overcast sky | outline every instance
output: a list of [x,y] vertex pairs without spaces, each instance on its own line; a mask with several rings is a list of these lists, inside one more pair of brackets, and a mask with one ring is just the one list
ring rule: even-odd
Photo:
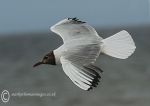
[[81,19],[82,20],[86,21],[90,24],[96,26],[104,27],[108,26],[137,25],[150,23],[150,15],[149,0],[0,0],[0,33],[9,33],[20,32],[37,31],[41,31],[48,30],[49,26],[51,26],[61,19],[69,17],[77,17]]

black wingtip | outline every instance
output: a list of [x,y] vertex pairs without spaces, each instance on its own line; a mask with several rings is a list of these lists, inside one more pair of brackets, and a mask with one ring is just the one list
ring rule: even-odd
[[100,81],[100,80],[99,76],[95,76],[92,82],[91,83],[90,88],[87,89],[87,91],[89,91],[93,90],[94,87],[97,87]]
[[99,73],[97,72],[103,72],[101,71],[96,72],[98,71],[95,70],[101,70],[101,69],[96,67],[96,66],[91,67],[90,65],[90,67],[88,66],[86,67],[85,65],[84,68],[90,72],[92,73],[88,73],[94,78],[91,82],[90,88],[86,90],[89,91],[91,90],[95,87],[97,87],[100,81],[101,77]]
[[68,20],[72,20],[79,23],[87,23],[83,21],[81,21],[76,17],[72,18],[67,18]]

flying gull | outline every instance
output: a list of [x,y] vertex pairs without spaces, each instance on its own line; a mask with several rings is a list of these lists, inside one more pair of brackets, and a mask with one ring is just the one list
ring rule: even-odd
[[63,45],[62,45],[58,48],[50,52],[44,56],[43,60],[35,64],[34,67],[35,67],[42,64],[47,64],[56,65],[61,64],[64,72],[72,81],[72,82],[80,88],[84,90],[89,90],[97,86],[101,78],[101,74],[103,71],[98,67],[94,65],[95,62],[101,53],[117,58],[121,59],[125,59],[129,57],[130,55],[134,53],[136,47],[134,42],[131,36],[127,31],[123,30],[105,39],[99,36],[95,29],[85,22],[80,20],[76,18],[66,18],[57,23],[50,28],[53,32],[57,34],[61,37],[63,41]]

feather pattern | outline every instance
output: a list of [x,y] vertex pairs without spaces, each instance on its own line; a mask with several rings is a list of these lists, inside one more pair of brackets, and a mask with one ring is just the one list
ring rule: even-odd
[[96,38],[94,39],[100,38],[102,39],[97,33],[95,29],[86,23],[81,21],[78,20],[80,19],[74,18],[67,18],[69,19],[65,19],[57,23],[50,28],[51,30],[52,31],[60,36],[63,40],[63,42],[66,42],[71,40],[76,39],[84,38],[85,41],[87,38]]
[[61,61],[63,69],[67,76],[71,79],[73,83],[79,87],[84,90],[88,90],[92,89],[92,88],[97,86],[99,81],[101,77],[97,71],[100,70],[99,72],[102,72],[100,68],[92,68],[97,66],[92,65],[91,67],[91,65],[87,66],[83,66],[75,64],[71,62],[63,57],[61,57]]
[[88,42],[88,39],[83,43],[76,43],[81,41],[82,42],[84,41],[81,38],[80,40],[76,40],[72,41],[72,44],[73,45],[69,45],[71,42],[65,43],[64,46],[66,50],[62,55],[63,56],[67,59],[77,64],[85,65],[88,64],[95,62],[100,53],[100,42],[95,40],[94,42],[92,41],[91,43],[90,39]]

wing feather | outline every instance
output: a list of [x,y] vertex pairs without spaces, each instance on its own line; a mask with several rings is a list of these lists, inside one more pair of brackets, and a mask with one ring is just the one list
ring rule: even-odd
[[[92,63],[94,63],[99,55],[100,53],[101,45],[100,47],[100,42],[97,40],[88,39],[85,41],[84,39],[84,41],[81,39],[77,40],[73,40],[72,42],[66,42],[64,45],[64,46],[66,50],[63,54],[64,57],[70,61],[71,61],[77,64],[86,65]],[[82,42],[83,43],[78,43],[78,42]]]
[[63,69],[66,74],[72,81],[72,82],[80,88],[84,90],[89,90],[93,88],[91,87],[96,87],[98,84],[100,78],[101,78],[97,71],[98,70],[94,70],[88,66],[80,66],[71,62],[63,57],[61,57],[61,61]]
[[98,34],[95,29],[86,23],[78,22],[77,22],[74,20],[65,19],[57,23],[50,28],[52,32],[56,33],[57,34],[62,38],[64,42],[72,40],[72,39],[85,38],[85,39],[90,37],[91,38],[100,38],[102,39]]
[[57,23],[51,27],[51,30],[56,33],[62,38],[64,43],[62,46],[63,50],[64,50],[63,53],[60,54],[60,51],[54,53],[57,53],[60,57],[60,55],[63,56],[70,61],[80,64],[84,65],[88,64],[93,63],[95,62],[97,57],[99,56],[100,52],[101,42],[102,38],[98,35],[95,29],[86,23],[79,20],[80,19],[74,18],[67,18],[69,19],[65,19]]

